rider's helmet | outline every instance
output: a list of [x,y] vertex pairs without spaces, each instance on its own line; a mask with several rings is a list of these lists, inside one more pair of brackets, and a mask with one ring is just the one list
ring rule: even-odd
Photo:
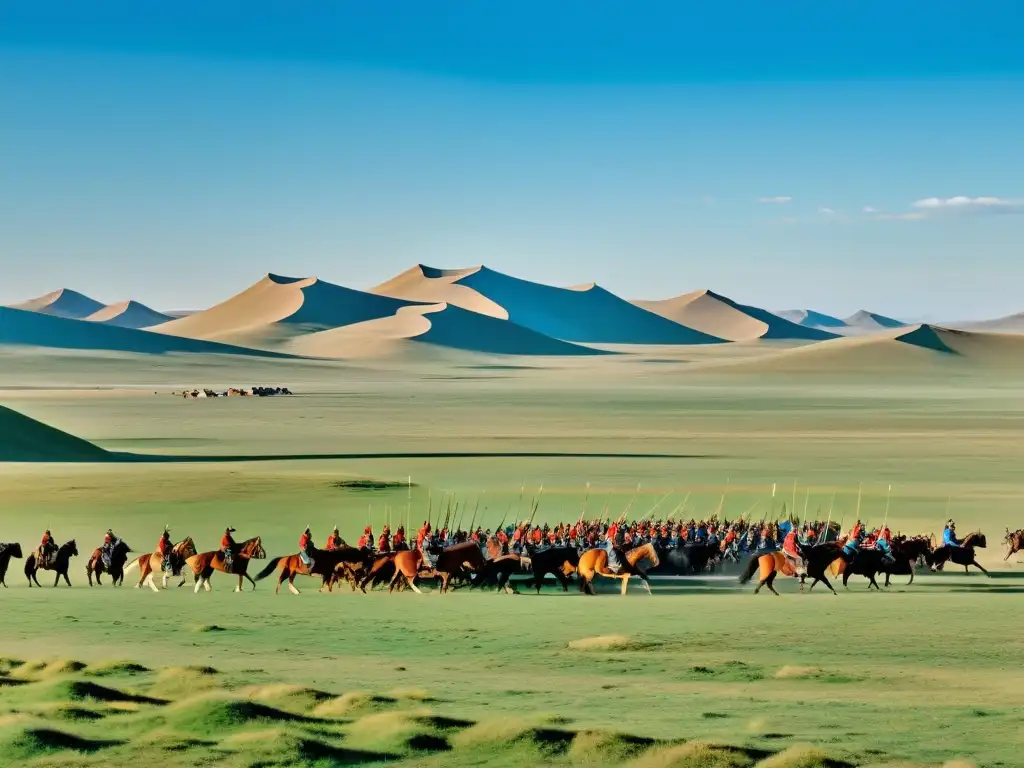
[[226,533],[229,534],[237,531],[236,530],[236,529],[230,526],[226,528]]

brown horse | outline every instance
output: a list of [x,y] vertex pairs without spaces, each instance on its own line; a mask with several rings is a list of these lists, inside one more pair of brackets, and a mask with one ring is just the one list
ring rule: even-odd
[[311,549],[312,567],[308,566],[299,554],[279,557],[271,559],[266,567],[256,575],[255,581],[259,581],[271,575],[276,570],[280,571],[275,594],[279,594],[280,585],[287,579],[289,590],[294,594],[300,593],[293,583],[296,575],[319,576],[325,583],[331,580],[339,564],[344,563],[365,563],[366,554],[362,550],[350,547],[340,549],[332,550]]
[[238,585],[233,592],[242,592],[243,578],[251,582],[254,591],[257,583],[246,573],[251,559],[266,559],[266,554],[261,544],[261,538],[257,536],[235,545],[233,549],[233,559],[229,569],[225,563],[224,554],[220,550],[195,554],[186,559],[186,563],[193,571],[195,578],[194,592],[198,593],[200,587],[204,587],[207,592],[211,591],[210,578],[213,572],[217,571],[238,576]]
[[825,574],[825,569],[839,557],[839,547],[835,542],[814,545],[796,544],[802,560],[803,569],[799,569],[796,563],[780,551],[752,555],[739,580],[742,585],[748,583],[755,573],[759,573],[759,582],[754,593],[758,594],[765,585],[773,594],[778,595],[773,584],[778,573],[788,576],[801,577],[801,592],[805,577],[810,576],[813,580],[809,591],[820,581],[825,584],[835,595],[835,591]]
[[395,569],[389,585],[389,594],[404,580],[401,589],[407,584],[416,594],[422,594],[421,590],[415,584],[425,560],[423,552],[417,548],[396,553],[392,560]]
[[367,585],[372,589],[378,585],[390,582],[395,572],[395,560],[397,552],[379,554],[372,556],[372,560],[366,568],[366,572],[358,582],[359,587],[365,594]]
[[1008,547],[1004,562],[1012,555],[1024,549],[1024,529],[1018,529],[1012,533],[1007,527],[1004,542]]
[[589,549],[581,555],[577,568],[580,590],[586,594],[597,595],[593,583],[595,575],[621,580],[621,595],[626,594],[630,576],[639,576],[650,595],[651,590],[646,571],[638,566],[644,560],[651,561],[651,567],[657,567],[660,562],[653,544],[648,543],[625,552],[625,561],[619,573],[612,572],[608,566],[608,553],[603,549]]
[[162,572],[162,587],[166,589],[169,575],[180,576],[181,580],[178,586],[184,585],[185,581],[183,570],[186,560],[197,553],[192,537],[187,537],[172,548],[169,558],[170,571],[163,570],[164,557],[157,553],[146,553],[132,561],[124,570],[125,575],[137,566],[140,571],[140,578],[135,588],[139,588],[146,584],[155,592],[159,591],[154,582],[155,573]]
[[[437,554],[437,558],[432,569],[433,575],[439,576],[441,580],[440,593],[447,593],[453,577],[471,574],[484,566],[485,562],[483,555],[477,543],[472,541],[468,541],[444,548]],[[396,561],[396,570],[398,565]]]

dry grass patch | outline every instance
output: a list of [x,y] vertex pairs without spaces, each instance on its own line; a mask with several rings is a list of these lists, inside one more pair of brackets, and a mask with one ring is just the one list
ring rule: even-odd
[[834,759],[822,750],[806,745],[795,745],[783,751],[769,757],[757,763],[757,768],[853,768],[853,764]]
[[700,741],[692,741],[679,745],[653,749],[629,764],[629,768],[748,768],[754,764],[754,760],[744,751],[736,748],[721,746]]
[[397,703],[396,698],[372,694],[360,691],[352,691],[335,698],[324,701],[316,706],[313,711],[314,716],[325,718],[341,718],[370,713],[388,708]]
[[796,680],[803,679],[812,679],[821,677],[826,675],[825,671],[819,667],[811,666],[785,665],[778,670],[774,676],[777,679],[792,679]]
[[568,649],[578,651],[618,651],[645,648],[644,644],[623,635],[603,635],[573,640],[568,643]]

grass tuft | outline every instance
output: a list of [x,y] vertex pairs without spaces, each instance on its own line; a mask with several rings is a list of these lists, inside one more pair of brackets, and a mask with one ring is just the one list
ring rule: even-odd
[[630,768],[748,768],[754,765],[755,759],[746,751],[741,749],[711,744],[701,741],[692,741],[683,744],[652,749],[630,764]]
[[757,768],[853,768],[853,764],[831,758],[828,754],[819,749],[805,745],[795,745],[787,749],[764,759],[757,764]]

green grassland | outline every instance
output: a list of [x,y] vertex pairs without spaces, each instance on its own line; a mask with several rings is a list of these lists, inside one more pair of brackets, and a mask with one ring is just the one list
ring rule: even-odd
[[[1018,606],[1023,583],[1015,557],[1003,564],[1002,530],[1021,526],[1024,405],[1013,377],[906,375],[850,381],[830,377],[690,372],[687,360],[571,363],[542,370],[533,365],[458,362],[400,367],[167,358],[141,365],[137,359],[17,355],[0,364],[0,403],[136,460],[94,464],[0,464],[0,539],[33,547],[47,525],[59,541],[75,537],[83,554],[71,569],[75,588],[28,590],[18,560],[10,566],[0,653],[22,660],[73,659],[88,665],[17,666],[0,678],[0,747],[42,765],[126,765],[144,748],[168,765],[328,765],[348,763],[426,765],[826,765],[795,745],[808,744],[847,764],[938,765],[964,756],[979,765],[1018,765],[1024,723]],[[231,594],[229,580],[215,575],[212,594],[85,587],[84,559],[110,525],[138,551],[150,551],[165,524],[212,550],[227,523],[242,536],[261,535],[270,556],[291,553],[305,524],[322,540],[335,523],[352,540],[366,523],[420,521],[450,499],[486,525],[526,509],[542,484],[538,520],[577,519],[590,483],[589,512],[651,509],[706,513],[723,504],[726,517],[808,510],[852,522],[862,482],[861,518],[882,522],[890,483],[889,524],[906,532],[939,532],[947,516],[989,535],[982,562],[995,576],[923,575],[909,588],[902,577],[888,594],[871,594],[855,579],[849,593],[801,595],[786,581],[781,599],[714,579],[655,585],[655,594],[583,596],[545,590],[540,596],[319,594],[308,581],[301,596],[274,595],[270,580],[253,593]],[[300,394],[290,398],[186,401],[168,394],[174,387],[246,385],[286,384]],[[126,659],[152,672],[110,667],[97,677],[95,666]],[[393,487],[363,490],[338,484],[367,478]],[[728,752],[678,742],[693,739],[737,748]],[[109,689],[158,701],[120,700]]]

